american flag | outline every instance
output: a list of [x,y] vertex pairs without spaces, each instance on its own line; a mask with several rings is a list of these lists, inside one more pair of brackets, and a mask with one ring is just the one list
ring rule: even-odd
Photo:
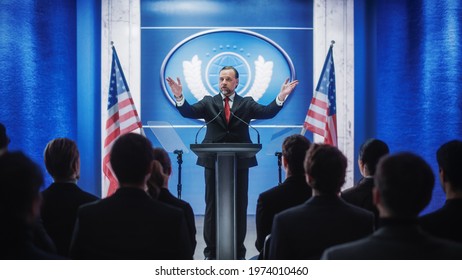
[[103,188],[103,195],[110,196],[115,192],[118,186],[118,182],[114,174],[110,165],[110,152],[113,144],[119,136],[133,131],[139,128],[143,128],[129,90],[129,88],[123,73],[114,45],[112,48],[113,53],[112,57],[112,61],[108,100],[106,128],[106,136],[104,140],[103,163],[103,171],[104,175]]
[[324,63],[323,69],[315,91],[304,122],[304,128],[302,131],[302,135],[307,130],[309,130],[324,137],[324,143],[330,145],[337,146],[337,133],[336,110],[336,98],[335,75],[335,71],[333,57],[333,44],[331,45]]

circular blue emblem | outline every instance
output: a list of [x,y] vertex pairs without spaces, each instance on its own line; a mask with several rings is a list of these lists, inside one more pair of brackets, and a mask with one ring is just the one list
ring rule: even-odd
[[174,105],[173,95],[165,81],[166,77],[179,77],[182,83],[184,97],[193,104],[207,95],[216,95],[219,91],[219,70],[225,66],[233,66],[239,71],[239,84],[236,90],[238,95],[251,97],[263,104],[267,104],[274,100],[279,92],[282,84],[287,78],[295,79],[295,71],[292,61],[285,51],[276,43],[263,35],[251,31],[236,29],[216,29],[208,31],[197,33],[187,38],[175,46],[168,54],[162,64],[160,76],[163,90],[170,102]]

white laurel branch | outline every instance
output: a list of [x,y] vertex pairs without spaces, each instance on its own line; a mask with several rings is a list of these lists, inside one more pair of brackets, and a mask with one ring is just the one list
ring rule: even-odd
[[271,61],[265,62],[265,60],[260,54],[255,62],[255,79],[251,89],[247,92],[246,96],[251,96],[257,102],[263,95],[267,89],[271,80],[273,71],[273,62]]
[[206,89],[202,81],[201,74],[201,67],[202,61],[198,59],[198,55],[194,55],[191,61],[183,61],[183,72],[188,87],[193,96],[198,100],[204,99],[202,98],[207,95],[211,95]]

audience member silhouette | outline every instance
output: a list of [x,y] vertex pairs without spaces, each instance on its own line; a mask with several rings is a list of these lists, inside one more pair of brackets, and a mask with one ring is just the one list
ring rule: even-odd
[[7,152],[9,143],[10,143],[10,140],[8,136],[6,131],[6,127],[1,123],[0,124],[0,156],[5,153]]
[[411,153],[402,153],[383,157],[379,163],[375,179],[375,186],[373,192],[373,198],[380,214],[380,228],[370,236],[357,241],[335,246],[325,251],[323,255],[323,259],[371,259],[380,260],[403,259],[462,259],[462,244],[434,237],[422,230],[418,224],[417,219],[419,213],[431,200],[434,182],[434,175],[429,165],[420,157]]
[[[56,253],[57,251],[55,244],[46,231],[43,225],[43,223],[40,217],[37,217],[35,225],[33,228],[32,240],[35,246],[40,249],[47,252],[52,253]],[[9,148],[10,140],[9,136],[7,135],[6,128],[1,122],[0,125],[0,156],[8,152]]]
[[439,168],[439,177],[443,190],[446,195],[446,200],[444,205],[439,209],[420,218],[420,223],[424,230],[438,237],[448,239],[462,243],[462,141],[458,140],[453,140],[441,146],[437,152],[437,160]]
[[148,182],[148,189],[150,190],[150,194],[155,197],[160,201],[175,207],[182,209],[185,216],[189,234],[190,242],[192,246],[192,250],[194,253],[197,242],[196,241],[196,235],[195,218],[193,210],[189,203],[185,201],[178,198],[171,194],[168,188],[168,180],[172,173],[172,168],[171,161],[167,153],[164,149],[160,148],[154,148],[153,152],[155,161],[161,165],[161,169],[160,172],[153,172]]
[[110,159],[111,166],[120,186],[114,194],[99,201],[84,205],[79,208],[70,253],[71,258],[76,259],[182,259],[192,259],[193,254],[189,240],[184,214],[180,209],[170,206],[151,198],[147,191],[147,182],[154,168],[154,157],[152,144],[147,138],[139,134],[129,133],[121,136],[115,141],[111,150]]
[[0,158],[0,218],[2,222],[2,228],[0,231],[0,259],[61,259],[58,255],[49,253],[37,247],[34,243],[34,234],[40,212],[40,207],[41,199],[39,190],[43,182],[43,176],[41,172],[40,167],[21,152],[6,152]]
[[335,147],[323,144],[312,144],[306,154],[304,164],[306,180],[313,190],[313,197],[306,202],[277,214],[274,218],[270,246],[269,259],[319,259],[326,248],[339,244],[359,239],[373,232],[374,228],[374,216],[371,212],[348,203],[339,197],[340,190],[345,181],[347,158]]
[[361,145],[358,160],[358,165],[363,178],[353,187],[342,192],[341,197],[346,201],[352,204],[370,211],[374,213],[377,221],[378,219],[378,211],[372,200],[372,191],[374,184],[374,175],[376,171],[376,167],[381,157],[385,156],[389,153],[389,149],[386,143],[377,139],[369,139]]
[[65,256],[69,256],[69,248],[77,213],[78,207],[84,204],[98,200],[99,198],[78,188],[77,181],[80,176],[80,157],[78,148],[75,142],[66,138],[56,138],[48,143],[44,151],[44,161],[47,171],[53,177],[53,182],[47,189],[42,192],[43,201],[41,215],[44,227],[54,242],[56,246],[58,254]]
[[257,237],[255,245],[260,254],[259,258],[262,259],[262,252],[266,236],[270,234],[273,223],[273,219],[276,214],[284,210],[302,203],[308,200],[312,195],[312,191],[306,182],[304,172],[304,168],[303,164],[306,152],[310,146],[311,142],[305,137],[299,134],[289,136],[285,139],[282,145],[282,164],[286,174],[286,178],[283,183],[264,192],[259,195],[256,208],[256,231]]

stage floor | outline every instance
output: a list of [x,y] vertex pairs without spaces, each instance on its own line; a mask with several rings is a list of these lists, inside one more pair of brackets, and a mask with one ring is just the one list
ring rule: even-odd
[[[247,250],[246,259],[249,259],[258,254],[258,252],[255,246],[256,234],[255,219],[255,215],[247,215],[247,232],[245,242],[245,246]],[[196,234],[196,239],[197,243],[195,252],[194,257],[195,260],[203,260],[204,258],[203,251],[205,247],[205,243],[203,237],[203,226],[204,216],[202,215],[195,216],[196,228],[197,233]]]

